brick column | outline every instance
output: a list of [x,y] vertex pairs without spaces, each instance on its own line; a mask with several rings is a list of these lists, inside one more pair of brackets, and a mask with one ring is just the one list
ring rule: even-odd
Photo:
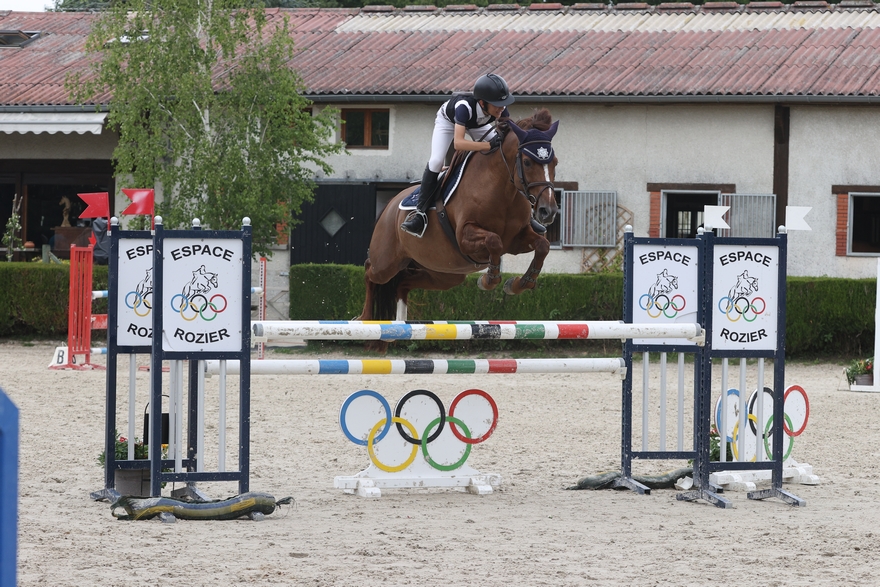
[[836,234],[836,256],[846,256],[847,252],[847,236],[848,214],[848,202],[849,198],[848,193],[838,193],[836,196],[837,203]]
[[654,192],[649,192],[649,202],[650,206],[649,213],[649,221],[648,236],[652,238],[659,238],[661,235],[661,192],[656,191]]

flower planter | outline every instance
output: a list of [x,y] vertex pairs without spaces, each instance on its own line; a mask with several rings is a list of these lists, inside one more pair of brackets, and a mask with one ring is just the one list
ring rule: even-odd
[[869,374],[859,375],[855,377],[854,385],[863,386],[873,386],[874,382],[873,375]]
[[115,470],[115,489],[121,496],[137,496],[141,497],[150,496],[150,471],[146,469],[131,469],[121,470]]

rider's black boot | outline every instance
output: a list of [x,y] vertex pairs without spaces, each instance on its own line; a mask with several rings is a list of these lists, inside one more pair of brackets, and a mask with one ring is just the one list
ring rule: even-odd
[[417,210],[410,213],[407,218],[400,226],[401,230],[419,238],[423,236],[425,230],[427,225],[427,218],[426,213],[428,209],[433,201],[439,173],[433,172],[426,168],[423,174],[419,197],[417,205]]
[[533,218],[532,218],[530,222],[531,223],[531,227],[535,233],[541,235],[545,234],[547,230],[546,227]]

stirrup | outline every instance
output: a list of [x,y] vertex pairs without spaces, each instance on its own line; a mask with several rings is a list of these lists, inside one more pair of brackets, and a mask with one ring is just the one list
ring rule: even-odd
[[[418,210],[414,210],[408,214],[407,218],[400,226],[401,230],[409,234],[418,238],[422,238],[427,227],[427,214]],[[417,221],[421,217],[422,226],[419,232],[412,230],[406,225]]]
[[533,231],[540,235],[547,233],[547,228],[536,220],[533,217],[530,221],[530,224]]

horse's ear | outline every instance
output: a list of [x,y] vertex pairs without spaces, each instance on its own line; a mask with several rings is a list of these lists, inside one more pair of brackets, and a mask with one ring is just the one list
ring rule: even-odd
[[517,125],[514,121],[510,120],[509,125],[510,127],[516,135],[520,143],[524,141],[526,136],[526,132]]
[[559,122],[558,120],[553,123],[552,124],[546,132],[545,130],[545,135],[546,133],[551,140],[557,131]]

